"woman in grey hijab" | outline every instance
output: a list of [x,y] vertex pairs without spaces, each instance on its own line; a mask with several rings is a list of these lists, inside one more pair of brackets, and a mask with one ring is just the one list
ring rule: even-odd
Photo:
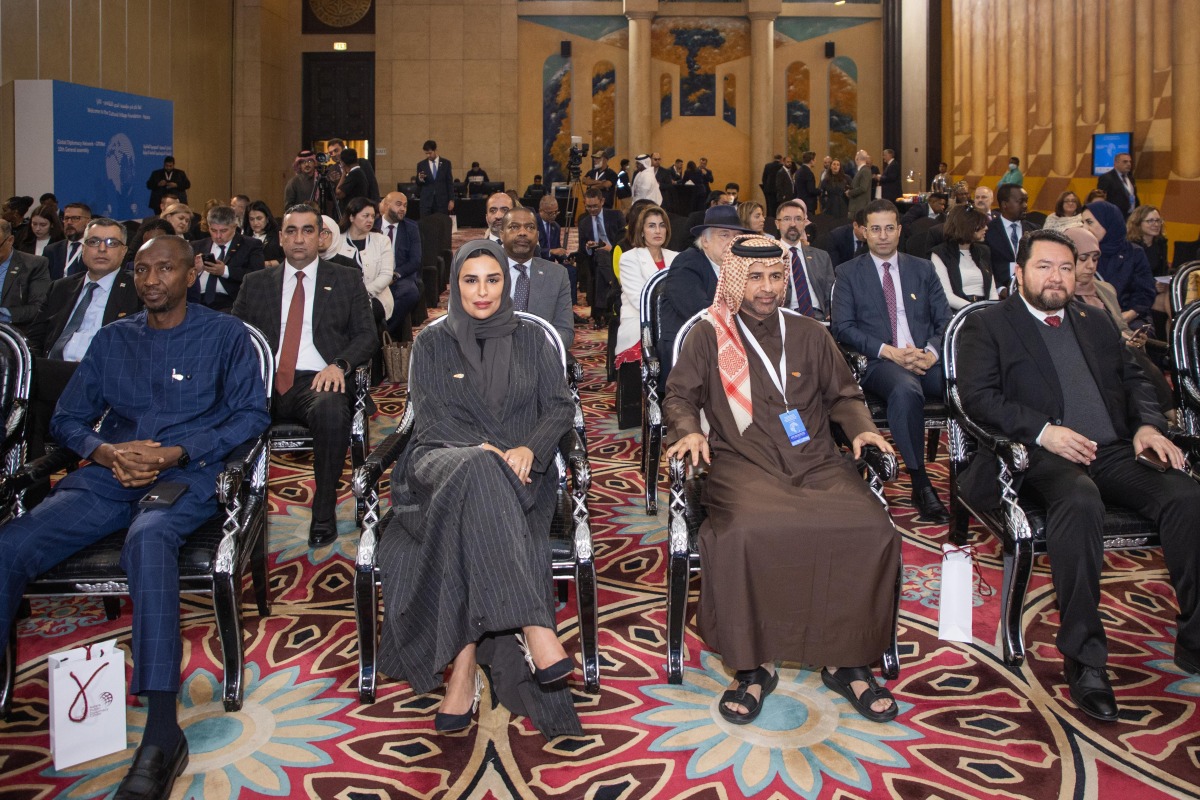
[[[514,712],[528,714],[547,737],[581,730],[565,684],[573,665],[556,636],[548,542],[557,489],[556,450],[573,419],[573,404],[558,354],[539,327],[522,323],[513,313],[507,257],[499,246],[486,240],[468,242],[459,249],[452,268],[447,320],[415,337],[409,379],[409,399],[414,411],[413,435],[391,474],[394,517],[378,549],[385,608],[379,660],[381,672],[407,680],[417,693],[434,691],[448,662],[452,669],[434,727],[441,732],[469,727],[484,683],[476,663],[490,663],[497,696]],[[527,650],[529,667],[521,663],[516,635]]]

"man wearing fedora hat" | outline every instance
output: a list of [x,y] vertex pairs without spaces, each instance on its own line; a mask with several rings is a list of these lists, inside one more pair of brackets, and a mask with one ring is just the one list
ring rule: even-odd
[[661,336],[657,344],[660,363],[660,387],[667,385],[676,335],[685,322],[698,312],[712,305],[722,262],[734,238],[739,234],[753,233],[742,226],[735,206],[719,204],[711,207],[705,212],[703,224],[690,229],[696,239],[694,247],[682,253],[671,263],[665,282],[665,290],[660,323]]

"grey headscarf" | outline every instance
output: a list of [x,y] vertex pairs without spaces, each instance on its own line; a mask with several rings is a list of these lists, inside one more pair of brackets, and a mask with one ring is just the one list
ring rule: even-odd
[[[507,394],[512,352],[512,336],[519,324],[514,312],[510,291],[510,277],[507,255],[499,245],[489,240],[481,239],[464,243],[455,254],[449,281],[448,318],[446,324],[457,342],[470,379],[491,408],[499,408]],[[499,308],[489,317],[481,320],[471,316],[463,306],[459,288],[459,277],[463,263],[469,258],[479,254],[481,250],[492,256],[499,265],[503,278],[503,292]]]

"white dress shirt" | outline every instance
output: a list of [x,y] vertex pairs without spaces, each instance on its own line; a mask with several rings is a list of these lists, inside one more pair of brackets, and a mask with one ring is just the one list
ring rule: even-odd
[[[79,327],[64,348],[62,354],[65,361],[79,362],[86,353],[95,334],[102,327],[104,314],[112,287],[120,270],[114,270],[96,281],[97,287],[93,292],[90,304]],[[67,320],[73,315],[86,293],[88,284],[94,282],[86,277],[79,295]]]
[[793,253],[798,255],[807,283],[811,306],[815,309],[823,310],[817,295],[813,291],[812,277],[807,268],[807,262],[801,245],[789,246],[784,243],[787,248],[787,263],[788,279],[792,289],[790,308],[796,311],[798,304],[797,290],[791,268]]
[[[217,280],[215,292],[221,294],[229,294],[216,276],[205,271],[200,274],[199,290],[202,296],[207,288],[209,280]],[[215,258],[225,264],[228,257],[228,252],[231,242],[224,245],[213,244],[210,249],[210,254]],[[231,274],[227,265],[223,273],[220,278],[229,278]],[[221,253],[224,248],[225,254]]]
[[[899,263],[900,255],[898,251],[886,260],[890,264],[889,276],[895,289],[896,307],[896,334],[897,340],[893,346],[900,348],[916,346],[907,321],[903,289],[899,274]],[[885,278],[883,266],[884,261],[871,252],[870,256],[874,263],[882,287]],[[925,346],[925,351],[934,354],[935,360],[939,357],[935,349]],[[877,356],[881,355],[886,343],[881,348]]]
[[286,335],[288,316],[292,298],[297,283],[296,276],[297,272],[303,272],[305,276],[303,283],[305,304],[302,330],[296,367],[296,371],[307,371],[318,372],[328,365],[316,348],[313,339],[313,327],[312,322],[314,303],[317,287],[315,279],[317,274],[318,260],[314,260],[302,269],[297,270],[289,262],[285,267],[282,285],[282,302],[279,347],[275,354],[278,362]]

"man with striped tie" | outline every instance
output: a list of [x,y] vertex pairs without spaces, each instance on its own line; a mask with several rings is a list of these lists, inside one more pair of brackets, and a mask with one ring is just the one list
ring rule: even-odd
[[888,427],[912,480],[912,502],[923,522],[944,523],[950,518],[926,474],[923,450],[925,400],[941,401],[944,394],[944,378],[939,354],[944,330],[950,318],[949,306],[932,262],[897,252],[900,232],[898,208],[889,200],[876,200],[867,205],[865,233],[869,251],[837,267],[833,298],[832,331],[837,340],[868,357],[868,366],[861,383],[864,390],[886,400]]
[[790,265],[789,285],[786,307],[822,322],[828,323],[834,277],[833,267],[829,255],[824,251],[807,245],[805,230],[808,223],[807,209],[803,200],[793,199],[780,204],[776,213],[776,223],[780,238]]

